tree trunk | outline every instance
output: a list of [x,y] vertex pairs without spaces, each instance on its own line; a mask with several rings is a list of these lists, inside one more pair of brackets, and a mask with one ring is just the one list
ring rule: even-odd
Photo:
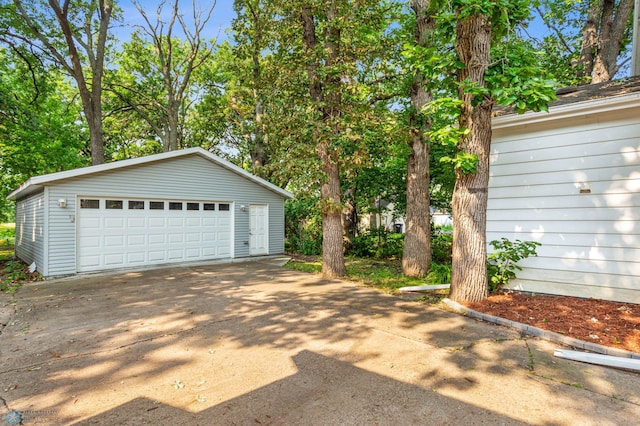
[[322,163],[322,167],[323,171],[326,176],[326,180],[321,186],[323,243],[322,246],[322,273],[324,277],[331,278],[341,277],[346,275],[346,269],[344,260],[343,243],[342,207],[340,197],[341,193],[340,182],[340,176],[338,164],[332,159],[328,150],[328,144],[325,142],[320,142],[317,148],[318,155]]
[[598,43],[598,25],[600,21],[600,17],[602,12],[602,0],[591,0],[588,10],[587,19],[583,28],[583,36],[579,60],[578,59],[578,64],[581,68],[579,75],[586,78],[591,77],[593,70],[593,64]]
[[342,224],[344,232],[344,245],[347,252],[353,247],[353,242],[357,233],[358,217],[356,196],[356,192],[355,188],[347,188],[343,194],[343,201]]
[[[414,277],[424,277],[429,270],[431,261],[430,226],[430,193],[429,159],[430,145],[424,134],[430,129],[430,121],[421,110],[432,98],[430,91],[425,90],[423,77],[419,72],[415,74],[411,89],[411,112],[409,120],[410,136],[409,144],[411,151],[408,158],[407,167],[407,183],[406,191],[407,205],[402,265],[404,275]],[[428,14],[429,0],[412,0],[411,6],[416,15],[416,25],[415,40],[417,44],[423,47],[428,46],[428,40],[435,27],[435,22]]]
[[180,135],[179,124],[180,116],[179,110],[181,102],[173,97],[172,91],[168,91],[168,95],[167,122],[165,125],[165,131],[166,139],[164,142],[163,147],[165,152],[170,151],[174,151],[179,149],[179,139]]
[[340,81],[339,77],[328,72],[319,72],[321,66],[331,67],[339,61],[340,30],[336,21],[336,12],[334,2],[328,2],[325,12],[327,17],[327,27],[325,31],[324,51],[329,53],[324,65],[315,58],[318,45],[314,16],[309,6],[305,6],[301,12],[300,16],[303,27],[303,39],[306,51],[309,56],[307,70],[309,81],[309,92],[319,116],[319,120],[313,133],[315,146],[325,178],[321,186],[323,242],[322,254],[323,258],[322,275],[329,278],[346,276],[343,247],[343,239],[340,173],[337,153],[330,147],[329,138],[338,136],[340,131],[339,125],[341,98],[339,91]]
[[[255,124],[254,139],[249,142],[250,150],[250,156],[252,163],[254,173],[265,178],[264,167],[267,163],[267,159],[265,149],[266,141],[266,137],[263,120],[263,105],[262,101],[259,97],[258,90],[254,89],[255,108],[254,115]],[[257,88],[259,84],[259,76],[254,75],[254,84]]]
[[92,165],[104,164],[104,149],[103,132],[101,112],[101,106],[98,110],[93,112],[91,118],[87,115],[87,120],[89,124],[89,128],[91,145],[91,151]]
[[[94,52],[92,43],[79,42],[80,46],[84,47],[89,63],[92,76],[90,88],[86,79],[84,67],[76,43],[79,38],[73,33],[78,29],[73,29],[68,15],[70,4],[69,0],[60,5],[59,1],[49,0],[49,4],[55,14],[65,39],[70,65],[63,60],[62,65],[70,71],[77,84],[83,108],[89,129],[91,147],[92,165],[104,164],[104,147],[102,123],[102,80],[104,64],[104,59],[108,28],[112,12],[111,2],[102,0],[97,3],[99,20],[98,37]],[[51,53],[56,57],[60,58],[61,56],[52,43],[45,43]],[[90,17],[87,17],[87,23],[91,21]],[[36,29],[35,33],[40,34]]]
[[588,11],[587,19],[583,28],[583,37],[580,57],[578,63],[582,68],[579,75],[591,79],[592,84],[610,81],[620,69],[617,61],[622,45],[627,24],[633,10],[633,0],[620,0],[617,6],[615,0],[591,0]]
[[[478,161],[475,173],[463,174],[460,169],[456,169],[456,181],[452,203],[454,229],[453,242],[451,288],[450,298],[457,301],[479,301],[486,297],[488,289],[486,263],[487,259],[486,242],[486,211],[488,195],[489,163],[491,136],[491,113],[493,101],[486,98],[474,106],[473,97],[461,87],[458,95],[464,102],[460,118],[460,127],[469,129],[469,134],[463,137],[459,144],[459,152],[477,155]],[[464,82],[467,78],[481,87],[485,86],[484,75],[490,63],[491,28],[485,16],[477,14],[458,22],[456,38],[456,49],[461,61],[466,67],[459,72],[459,82]]]
[[601,24],[599,40],[599,48],[593,66],[592,84],[610,81],[618,71],[619,67],[617,61],[621,48],[627,23],[633,10],[633,0],[620,0],[616,9],[614,0],[605,0],[602,12]]

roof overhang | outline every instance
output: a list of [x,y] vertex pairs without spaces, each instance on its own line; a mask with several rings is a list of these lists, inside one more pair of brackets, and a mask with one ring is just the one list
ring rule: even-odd
[[173,151],[125,160],[60,172],[44,175],[32,177],[15,190],[8,195],[6,199],[15,200],[39,191],[46,186],[57,182],[63,180],[80,177],[92,174],[111,171],[170,159],[192,155],[197,155],[202,157],[267,189],[285,198],[290,199],[294,198],[291,193],[259,177],[254,175],[235,165],[199,147],[195,147],[182,150]]
[[557,120],[574,118],[591,114],[598,114],[627,109],[635,107],[640,107],[640,92],[613,96],[589,100],[549,107],[549,112],[527,112],[523,114],[510,114],[498,116],[492,119],[492,129],[506,129],[519,126],[531,124],[535,124]]

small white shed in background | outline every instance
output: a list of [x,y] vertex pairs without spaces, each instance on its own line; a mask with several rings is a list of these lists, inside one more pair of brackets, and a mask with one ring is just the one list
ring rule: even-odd
[[284,200],[293,197],[290,193],[200,148],[193,148],[34,177],[10,194],[8,198],[16,200],[16,256],[28,264],[35,262],[38,270],[45,277],[163,264],[277,254],[284,253]]
[[494,117],[487,222],[487,241],[502,238],[539,241],[542,245],[537,249],[538,256],[521,261],[522,270],[509,288],[531,292],[596,298],[626,302],[640,303],[640,77],[632,79],[562,90],[558,93],[559,99],[550,106],[549,113],[502,114]]

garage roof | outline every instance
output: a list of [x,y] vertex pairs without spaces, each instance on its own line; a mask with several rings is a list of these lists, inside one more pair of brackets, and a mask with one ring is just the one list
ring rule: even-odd
[[289,192],[261,178],[256,176],[229,162],[199,147],[195,147],[188,149],[173,151],[109,163],[81,168],[33,177],[29,178],[26,182],[7,196],[7,199],[13,200],[37,191],[44,186],[61,180],[83,176],[96,173],[120,169],[133,166],[142,165],[163,160],[192,155],[198,155],[228,170],[254,182],[283,197],[291,199],[294,196]]

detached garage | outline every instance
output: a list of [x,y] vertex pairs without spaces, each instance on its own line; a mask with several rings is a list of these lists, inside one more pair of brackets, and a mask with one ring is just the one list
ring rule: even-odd
[[293,197],[290,193],[200,148],[177,151],[34,177],[7,197],[16,201],[16,256],[28,264],[35,263],[38,271],[45,277],[154,265],[277,254],[284,253],[284,200]]

